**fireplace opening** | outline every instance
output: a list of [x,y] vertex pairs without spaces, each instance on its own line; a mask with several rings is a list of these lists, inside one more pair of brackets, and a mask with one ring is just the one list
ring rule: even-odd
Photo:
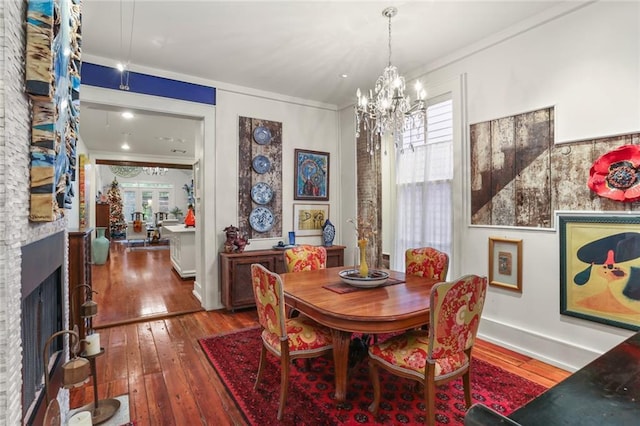
[[[36,424],[38,419],[42,416],[48,402],[44,393],[44,374],[52,375],[63,360],[63,335],[50,341],[47,355],[43,353],[46,342],[52,334],[64,329],[64,290],[63,267],[65,247],[65,232],[60,232],[22,247],[22,275],[21,331],[23,352],[22,361],[22,416],[24,424]],[[50,396],[54,397],[53,391]]]

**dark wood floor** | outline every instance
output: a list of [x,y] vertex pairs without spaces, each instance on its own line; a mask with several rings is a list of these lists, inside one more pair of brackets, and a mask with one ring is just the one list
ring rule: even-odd
[[[125,394],[129,394],[131,419],[136,421],[138,426],[154,425],[245,425],[241,414],[199,346],[199,338],[258,325],[255,310],[247,310],[230,313],[223,311],[201,311],[176,315],[176,310],[187,309],[177,300],[191,295],[189,286],[182,282],[174,283],[177,296],[170,291],[159,291],[158,287],[168,280],[169,257],[167,251],[128,251],[115,249],[111,254],[108,267],[93,267],[94,288],[100,292],[98,317],[103,316],[102,323],[118,324],[101,328],[101,344],[105,349],[105,354],[97,358],[97,378],[99,399],[110,398]],[[528,379],[549,387],[568,376],[568,372],[480,340],[473,351],[475,356]],[[75,408],[93,402],[93,381],[83,387],[71,391],[71,407]],[[166,318],[148,317],[152,312],[160,316],[163,309]],[[132,322],[136,314],[143,319],[138,322]],[[104,306],[112,304],[129,306]]]
[[172,315],[201,311],[201,304],[193,294],[194,279],[182,279],[171,267],[169,245],[152,244],[130,248],[123,242],[114,241],[111,245],[109,257],[105,265],[93,265],[92,270],[93,289],[97,291],[93,298],[98,303],[99,312],[93,323],[94,328],[98,328],[131,322],[137,322],[143,319],[163,318]]

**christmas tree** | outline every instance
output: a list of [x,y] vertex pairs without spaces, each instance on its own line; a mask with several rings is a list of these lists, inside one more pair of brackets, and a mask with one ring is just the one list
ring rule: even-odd
[[122,199],[117,179],[116,181],[115,177],[108,192],[107,196],[110,207],[110,231],[112,236],[117,237],[124,235],[127,225],[124,216]]

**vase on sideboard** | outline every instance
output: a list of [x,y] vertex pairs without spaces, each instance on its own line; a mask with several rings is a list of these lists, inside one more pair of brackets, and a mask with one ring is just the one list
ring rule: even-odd
[[106,227],[97,227],[96,229],[97,237],[93,240],[91,245],[93,261],[93,264],[100,265],[105,264],[109,253],[109,248],[110,242],[105,236]]
[[335,226],[331,223],[329,219],[327,219],[322,227],[322,234],[324,242],[324,246],[329,247],[333,245],[333,241],[335,237]]

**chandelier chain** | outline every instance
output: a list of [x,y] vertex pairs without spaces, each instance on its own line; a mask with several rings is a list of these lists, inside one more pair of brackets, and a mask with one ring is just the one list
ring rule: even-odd
[[392,54],[392,38],[391,23],[391,19],[392,15],[390,13],[388,16],[388,53],[389,51],[388,58],[388,64],[389,68],[391,66]]

